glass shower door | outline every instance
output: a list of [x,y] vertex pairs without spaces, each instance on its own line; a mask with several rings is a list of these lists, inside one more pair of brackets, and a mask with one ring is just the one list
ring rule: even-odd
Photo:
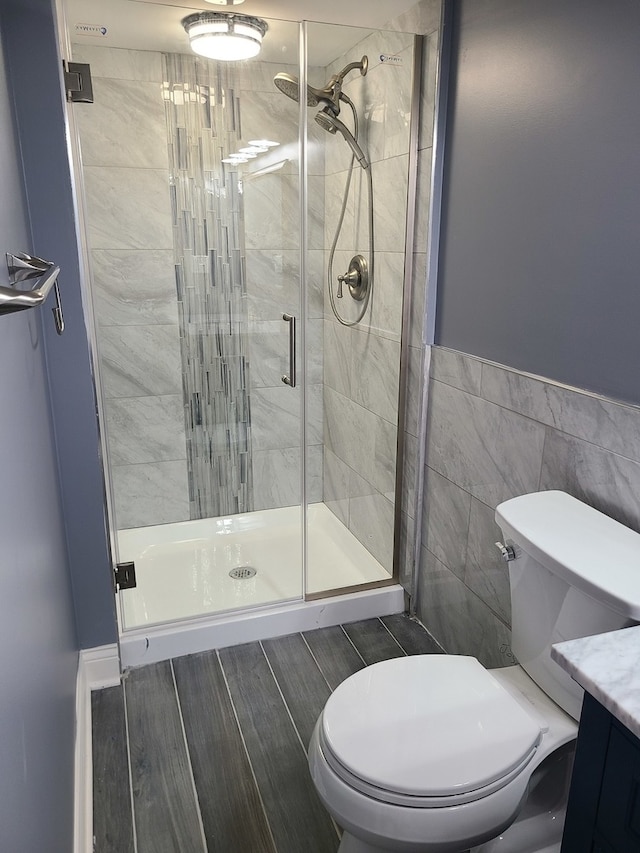
[[[298,105],[282,98],[272,82],[282,56],[298,56],[298,24],[269,22],[273,37],[256,59],[235,63],[214,62],[191,54],[180,20],[186,10],[142,2],[135,5],[137,27],[146,15],[148,26],[136,48],[114,36],[101,45],[81,34],[72,35],[74,60],[91,63],[95,103],[74,106],[82,152],[87,235],[99,357],[99,369],[118,560],[136,562],[137,588],[120,592],[121,625],[125,629],[269,604],[302,597],[302,376],[293,384],[294,326],[300,327]],[[162,16],[163,29],[154,36],[156,16]],[[175,16],[170,38],[166,19]]]

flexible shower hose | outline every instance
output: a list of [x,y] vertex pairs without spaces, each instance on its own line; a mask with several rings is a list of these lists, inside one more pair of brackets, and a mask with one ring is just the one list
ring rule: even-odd
[[[338,241],[344,220],[356,156],[352,154],[347,176],[341,209],[328,260],[327,277],[327,282],[331,308],[334,315],[338,322],[345,326],[355,326],[362,320],[367,310],[374,283],[374,233],[372,172],[371,163],[367,168],[363,168],[367,178],[368,198],[368,226],[369,234],[368,285],[357,319],[349,321],[340,316],[336,306],[333,290],[333,262]],[[355,106],[351,100],[344,97],[352,110],[354,122],[354,137],[358,142],[358,118]]]

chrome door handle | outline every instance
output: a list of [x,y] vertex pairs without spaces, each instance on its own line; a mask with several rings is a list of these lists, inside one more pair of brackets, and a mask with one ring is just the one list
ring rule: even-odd
[[287,314],[283,314],[282,319],[289,324],[289,374],[284,374],[281,378],[283,383],[293,388],[296,387],[296,320],[295,316]]

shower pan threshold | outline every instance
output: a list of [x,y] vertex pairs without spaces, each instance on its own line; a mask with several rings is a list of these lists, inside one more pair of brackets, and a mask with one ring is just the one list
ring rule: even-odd
[[[193,652],[357,619],[399,612],[404,608],[404,593],[382,566],[322,502],[308,507],[308,556],[307,594],[315,600],[302,600],[300,507],[292,507],[120,531],[118,535],[120,561],[135,561],[138,587],[120,592],[122,632],[121,647],[123,665],[130,666]],[[359,591],[352,589],[365,583],[383,587]],[[342,590],[344,594],[323,596],[324,591]],[[239,570],[240,578],[231,576]]]

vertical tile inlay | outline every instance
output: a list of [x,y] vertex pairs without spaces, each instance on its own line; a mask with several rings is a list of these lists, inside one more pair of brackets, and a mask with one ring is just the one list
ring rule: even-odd
[[250,421],[247,299],[243,203],[237,168],[221,160],[237,149],[240,141],[239,104],[235,88],[235,66],[208,62],[192,56],[164,54],[164,91],[167,122],[176,279],[181,343],[191,518],[213,517],[249,511],[253,508],[251,488]]

